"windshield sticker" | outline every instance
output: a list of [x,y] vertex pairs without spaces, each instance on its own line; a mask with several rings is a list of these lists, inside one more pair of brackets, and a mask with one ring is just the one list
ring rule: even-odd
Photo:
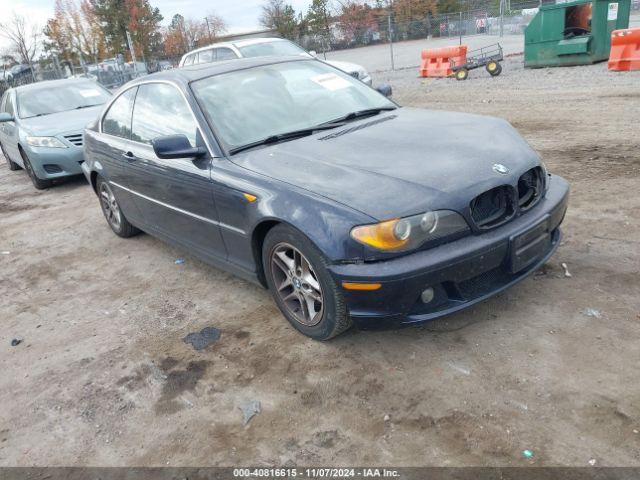
[[311,78],[311,80],[328,90],[334,91],[350,87],[353,85],[350,82],[333,73],[329,73],[316,76]]
[[86,98],[97,97],[101,96],[100,95],[100,93],[98,90],[92,89],[90,90],[80,90],[80,95]]

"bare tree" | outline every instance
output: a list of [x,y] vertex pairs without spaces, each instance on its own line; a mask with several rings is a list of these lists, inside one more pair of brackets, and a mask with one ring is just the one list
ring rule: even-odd
[[[9,41],[11,45],[11,49],[16,55],[21,63],[31,66],[36,56],[40,42],[41,30],[37,25],[32,24],[29,28],[24,17],[14,12],[12,18],[4,22],[0,22],[0,35]],[[32,76],[34,76],[33,68],[31,68]]]
[[294,39],[298,25],[294,8],[283,0],[266,0],[262,7],[262,12],[259,19],[261,25],[270,29],[275,29],[285,38]]
[[205,18],[205,23],[207,27],[207,32],[210,42],[223,34],[227,31],[227,27],[226,23],[223,18],[214,12],[210,12]]

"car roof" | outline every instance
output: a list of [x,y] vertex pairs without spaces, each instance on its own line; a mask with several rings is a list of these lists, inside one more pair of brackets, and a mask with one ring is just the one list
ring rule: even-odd
[[280,42],[284,41],[285,42],[290,42],[289,40],[281,38],[273,37],[263,37],[261,38],[256,38],[242,39],[234,41],[228,43],[233,43],[236,47],[240,47],[250,45],[265,43]]
[[214,43],[188,52],[184,55],[185,57],[189,55],[214,48],[226,47],[230,47],[232,46],[237,48],[249,45],[252,45],[264,43],[269,43],[281,41],[289,41],[283,38],[273,37],[261,37],[259,38],[242,39],[238,40],[225,42]]
[[165,80],[183,83],[189,83],[203,78],[235,71],[249,69],[267,65],[287,62],[306,61],[320,61],[312,58],[304,58],[297,55],[292,56],[273,56],[242,58],[210,63],[194,65],[151,74],[132,81],[129,85],[144,83],[156,80]]
[[41,81],[25,85],[14,87],[15,92],[26,92],[32,90],[38,90],[44,88],[56,88],[57,86],[73,84],[85,84],[89,82],[95,85],[95,82],[89,79],[83,78],[77,79],[65,79],[55,80]]

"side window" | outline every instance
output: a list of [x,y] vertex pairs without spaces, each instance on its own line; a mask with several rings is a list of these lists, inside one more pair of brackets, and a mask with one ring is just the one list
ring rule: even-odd
[[8,113],[13,116],[15,116],[15,111],[13,103],[13,101],[11,93],[8,93],[5,102],[4,111]]
[[217,61],[229,60],[237,58],[236,54],[231,49],[227,48],[218,48],[217,51]]
[[131,120],[133,101],[135,98],[137,88],[131,88],[119,96],[109,108],[102,121],[102,132],[116,136],[129,139],[131,136]]
[[197,63],[210,63],[214,61],[215,59],[213,53],[214,55],[214,50],[210,49],[209,50],[201,51],[199,54],[199,62]]
[[188,138],[192,146],[196,146],[196,139],[197,125],[194,119],[190,108],[177,88],[171,85],[158,83],[148,83],[140,86],[135,102],[132,126],[132,140],[150,144],[153,139],[161,136],[183,134]]
[[196,54],[190,54],[192,55],[188,55],[185,59],[184,66],[192,65],[194,63],[195,55]]

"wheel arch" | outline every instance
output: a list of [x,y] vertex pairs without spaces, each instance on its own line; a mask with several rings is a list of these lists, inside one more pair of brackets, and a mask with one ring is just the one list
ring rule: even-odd
[[270,218],[263,220],[254,227],[251,237],[251,241],[252,251],[256,267],[256,273],[259,281],[266,289],[267,287],[266,277],[263,266],[262,251],[265,238],[269,231],[276,226],[280,224],[287,223],[280,220]]
[[28,158],[26,151],[19,141],[17,144],[18,148],[18,152],[20,155],[20,159],[23,163],[24,164]]
[[95,193],[97,194],[97,180],[98,174],[96,171],[92,170],[90,173],[90,182],[94,192]]
[[[330,202],[325,199],[315,202],[309,202],[307,196],[293,198],[287,197],[286,201],[276,202],[271,199],[266,202],[255,212],[254,222],[248,222],[254,226],[249,229],[249,234],[252,254],[256,269],[256,275],[262,285],[266,285],[265,273],[263,267],[262,248],[267,235],[276,225],[285,225],[297,231],[308,239],[311,244],[326,257],[328,262],[333,263],[363,259],[363,247],[350,239],[350,232],[354,225],[371,223],[374,219],[341,204]],[[305,205],[306,208],[291,208],[292,205]]]

